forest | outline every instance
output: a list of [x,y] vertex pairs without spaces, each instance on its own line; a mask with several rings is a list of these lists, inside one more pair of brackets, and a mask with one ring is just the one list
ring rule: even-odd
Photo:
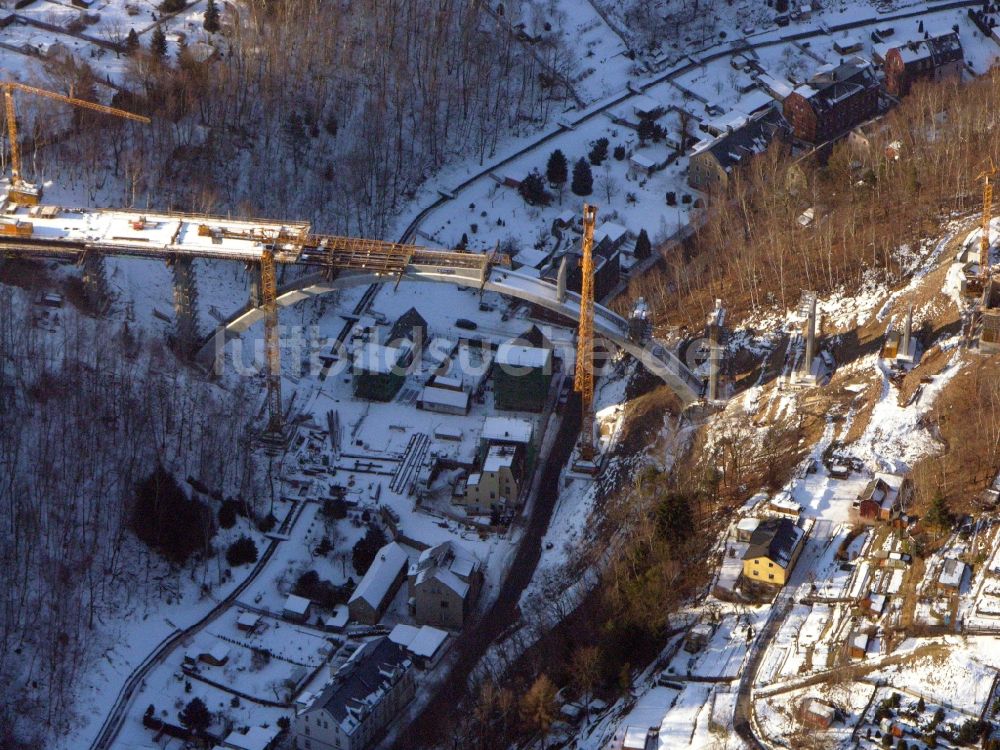
[[[100,128],[77,128],[78,134],[45,151],[46,129],[38,123],[32,161],[37,171],[76,179],[111,167],[112,180],[97,186],[125,205],[147,202],[179,210],[307,219],[323,231],[382,237],[425,181],[444,165],[466,160],[481,165],[505,139],[533,133],[562,111],[568,62],[558,42],[544,41],[528,49],[481,4],[441,0],[340,2],[255,0],[238,6],[239,18],[229,19],[224,31],[227,52],[211,66],[194,61],[183,47],[176,56],[157,45],[136,47],[129,53],[127,88],[116,95],[114,104],[152,116],[151,127],[102,120]],[[68,63],[53,69],[57,88],[85,93],[100,83],[87,64]],[[41,115],[52,108],[32,101],[25,109]]]
[[162,547],[143,545],[132,532],[142,535],[139,486],[161,463],[177,478],[195,477],[207,494],[183,490],[183,507],[215,511],[222,495],[239,497],[244,508],[261,516],[268,512],[270,494],[248,447],[249,405],[257,402],[238,386],[226,390],[185,374],[166,346],[124,326],[116,329],[64,307],[40,321],[24,290],[0,287],[0,507],[4,508],[0,542],[0,677],[9,688],[0,707],[0,747],[43,746],[49,733],[70,731],[75,721],[74,689],[86,668],[120,633],[116,624],[124,615],[155,611],[159,605],[204,596],[225,579],[222,551],[211,547],[215,513],[201,513],[187,536],[202,540],[194,559],[168,562]]

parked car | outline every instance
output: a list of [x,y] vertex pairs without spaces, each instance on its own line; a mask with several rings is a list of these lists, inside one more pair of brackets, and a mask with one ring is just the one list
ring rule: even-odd
[[456,327],[466,330],[475,330],[479,327],[475,322],[464,318],[458,318],[455,323]]

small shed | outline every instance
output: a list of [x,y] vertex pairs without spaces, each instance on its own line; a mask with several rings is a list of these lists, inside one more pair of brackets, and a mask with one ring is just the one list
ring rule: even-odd
[[292,594],[290,594],[287,598],[283,606],[282,616],[286,619],[296,622],[302,623],[308,619],[311,608],[311,601],[306,598]]
[[658,167],[657,162],[646,154],[640,153],[634,153],[629,159],[629,166],[628,171],[630,176],[636,179],[650,176],[655,172]]
[[818,729],[828,729],[835,720],[836,710],[832,704],[814,697],[809,697],[803,701],[801,709],[801,718],[804,723]]
[[254,612],[242,612],[237,619],[237,626],[238,630],[248,633],[253,633],[257,628],[260,622],[260,615]]
[[338,604],[334,606],[333,614],[324,619],[324,629],[331,632],[340,632],[347,625],[349,618],[349,611],[347,606],[343,604]]

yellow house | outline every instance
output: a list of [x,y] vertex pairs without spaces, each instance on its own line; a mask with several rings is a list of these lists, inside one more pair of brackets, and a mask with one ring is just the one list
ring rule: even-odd
[[749,546],[743,557],[743,574],[749,580],[782,587],[787,581],[803,545],[804,531],[788,518],[772,518],[760,523],[751,535]]
[[518,500],[524,465],[524,445],[490,443],[479,472],[471,474],[466,482],[464,495],[455,498],[455,503],[464,506],[467,512],[473,514],[487,514],[504,509]]

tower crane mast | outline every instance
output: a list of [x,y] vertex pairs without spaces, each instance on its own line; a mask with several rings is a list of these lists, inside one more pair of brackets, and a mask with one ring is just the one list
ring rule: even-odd
[[574,390],[580,394],[581,404],[581,430],[579,448],[580,458],[584,461],[592,461],[595,453],[593,434],[594,418],[593,410],[594,382],[593,364],[594,354],[594,270],[592,252],[597,208],[588,204],[584,204],[581,269],[582,275],[576,365],[574,383]]
[[976,178],[983,181],[983,203],[981,236],[980,241],[979,274],[982,279],[986,279],[989,275],[990,225],[992,217],[993,189],[992,179],[997,175],[997,169],[990,157],[989,169],[982,172]]

